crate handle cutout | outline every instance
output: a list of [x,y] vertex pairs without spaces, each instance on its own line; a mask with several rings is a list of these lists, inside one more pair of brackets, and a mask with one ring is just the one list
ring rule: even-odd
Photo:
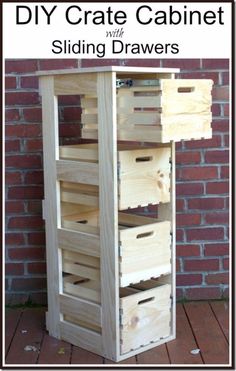
[[83,279],[74,281],[73,284],[74,285],[76,285],[88,282],[91,280],[85,278]]
[[154,231],[150,231],[152,232],[147,232],[138,234],[136,237],[137,239],[146,238],[152,236],[154,233]]
[[145,304],[154,300],[156,298],[154,297],[149,297],[151,298],[144,299],[139,301],[138,304],[139,305]]
[[195,89],[195,87],[178,87],[178,93],[190,93],[194,91]]
[[88,220],[79,220],[77,221],[76,222],[76,223],[85,224],[89,223],[88,222]]
[[144,156],[142,157],[138,157],[134,160],[137,162],[148,162],[153,160],[153,156]]

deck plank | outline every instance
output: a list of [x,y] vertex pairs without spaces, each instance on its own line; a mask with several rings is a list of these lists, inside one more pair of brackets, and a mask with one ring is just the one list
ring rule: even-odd
[[72,351],[71,360],[71,364],[103,364],[103,357],[100,356],[83,349],[76,346],[73,346]]
[[110,360],[106,359],[104,361],[105,364],[135,364],[137,363],[136,358],[137,357],[133,356],[125,360],[118,362],[114,362]]
[[201,351],[202,356],[205,364],[229,364],[229,351],[228,344],[218,323],[214,316],[210,306],[208,302],[192,302],[184,304],[185,309],[187,313],[190,323],[195,335],[196,340]]
[[16,309],[6,308],[5,313],[5,353],[7,356],[11,342],[17,328],[18,323],[20,319],[22,313],[22,309],[18,308]]
[[[36,364],[37,360],[40,349],[40,345],[42,340],[45,329],[45,310],[40,308],[28,308],[23,311],[15,334],[10,347],[6,360],[6,364]],[[37,351],[27,351],[23,349],[28,345],[31,345],[37,348]]]
[[200,354],[195,355],[191,354],[191,350],[198,348],[191,328],[187,318],[182,304],[177,304],[176,309],[177,320],[176,323],[176,339],[171,341],[166,344],[167,346],[171,364],[202,364],[203,362]]
[[170,362],[165,344],[163,344],[159,346],[144,352],[137,355],[137,363],[140,364],[156,364],[154,365],[163,364],[169,364]]
[[38,360],[38,364],[68,364],[70,363],[71,355],[71,351],[72,345],[67,342],[54,338],[45,333],[43,340],[41,349],[40,354]]
[[225,336],[228,341],[229,341],[229,303],[226,301],[213,301],[211,302],[210,303],[211,307],[216,317]]

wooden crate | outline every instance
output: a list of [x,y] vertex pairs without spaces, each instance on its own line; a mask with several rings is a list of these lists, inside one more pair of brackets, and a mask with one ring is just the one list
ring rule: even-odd
[[[160,148],[143,148],[125,145],[120,145],[117,152],[118,158],[118,206],[119,210],[152,204],[170,202],[170,155],[171,151],[169,146],[160,146]],[[80,145],[60,146],[60,157],[62,161],[75,160],[82,163],[86,168],[86,163],[98,166],[98,144],[84,144]],[[77,203],[98,206],[98,187],[83,185],[79,185],[75,184],[70,186],[74,188],[71,195],[63,191],[63,201],[77,199]],[[68,162],[64,167],[64,171],[60,165],[60,160],[57,165],[60,169],[60,179],[68,179]],[[77,196],[76,193],[76,186],[77,188]]]
[[159,284],[158,281],[151,280],[146,283],[145,288],[140,285],[135,285],[130,288],[125,289],[125,293],[121,293],[120,303],[121,315],[121,354],[127,353],[156,341],[166,338],[171,334],[171,288],[170,284]]
[[[47,328],[51,336],[68,341],[75,345],[96,353],[114,361],[120,361],[162,344],[175,338],[175,158],[175,141],[211,137],[210,118],[210,111],[212,82],[208,80],[173,80],[177,69],[126,67],[117,66],[41,72],[40,83],[43,111],[44,174],[45,196],[43,207],[46,224],[46,238],[48,297]],[[98,138],[98,144],[66,146],[59,148],[58,131],[58,95],[81,95],[83,134],[84,138]],[[126,208],[158,203],[158,220],[123,212]],[[137,144],[131,148],[125,143],[117,147],[117,139],[123,140],[155,142],[155,146]],[[135,83],[131,88],[116,88],[117,79],[128,79]],[[154,81],[154,86],[142,86],[144,81]]]
[[[130,284],[139,282],[153,277],[157,277],[171,272],[171,246],[170,221],[160,221],[156,219],[124,213],[119,213],[118,220],[119,236],[118,236],[120,248],[119,249],[120,261],[119,265],[120,275],[120,286],[124,287]],[[85,233],[99,235],[100,231],[99,224],[99,211],[95,210],[83,212],[76,213],[62,216],[62,227],[69,230]],[[91,268],[100,268],[99,262],[96,257],[91,257],[79,254],[69,252],[73,258],[72,259],[77,266],[77,275],[80,276],[79,265],[75,260],[85,262],[88,260],[88,266],[90,266],[89,261],[94,264]],[[68,249],[63,242],[62,248]],[[91,278],[89,275],[83,277]],[[74,272],[64,271],[73,274]]]
[[[212,115],[211,110],[212,100],[211,93],[213,82],[212,80],[180,79],[176,80],[168,79],[161,79],[157,81],[157,86],[138,86],[122,88],[118,89],[117,98],[117,117],[118,139],[123,140],[134,140],[150,142],[158,141],[163,143],[174,141],[208,138],[212,138],[212,131],[211,127]],[[81,105],[83,112],[82,116],[83,132],[83,137],[88,138],[97,138],[97,126],[98,122],[97,109],[97,97],[83,97]]]

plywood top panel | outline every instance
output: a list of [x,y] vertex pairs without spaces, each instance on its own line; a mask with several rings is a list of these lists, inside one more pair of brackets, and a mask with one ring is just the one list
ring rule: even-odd
[[134,74],[145,73],[177,73],[181,70],[178,68],[164,68],[142,67],[137,67],[117,66],[102,66],[98,67],[80,68],[71,69],[53,70],[43,71],[39,71],[35,73],[40,76],[69,74],[88,73],[109,72],[115,72],[125,74],[136,73]]

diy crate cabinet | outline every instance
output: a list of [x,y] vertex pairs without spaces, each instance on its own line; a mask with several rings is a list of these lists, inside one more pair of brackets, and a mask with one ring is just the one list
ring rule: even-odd
[[[43,110],[44,164],[45,193],[44,212],[46,223],[48,294],[47,328],[50,335],[67,341],[115,361],[119,361],[175,338],[175,141],[211,137],[211,96],[212,80],[174,80],[175,69],[123,67],[99,67],[90,69],[66,70],[41,73],[40,82]],[[81,95],[82,119],[82,137],[98,139],[98,143],[58,146],[58,95]],[[154,218],[137,215],[130,209],[158,203],[158,216]]]

